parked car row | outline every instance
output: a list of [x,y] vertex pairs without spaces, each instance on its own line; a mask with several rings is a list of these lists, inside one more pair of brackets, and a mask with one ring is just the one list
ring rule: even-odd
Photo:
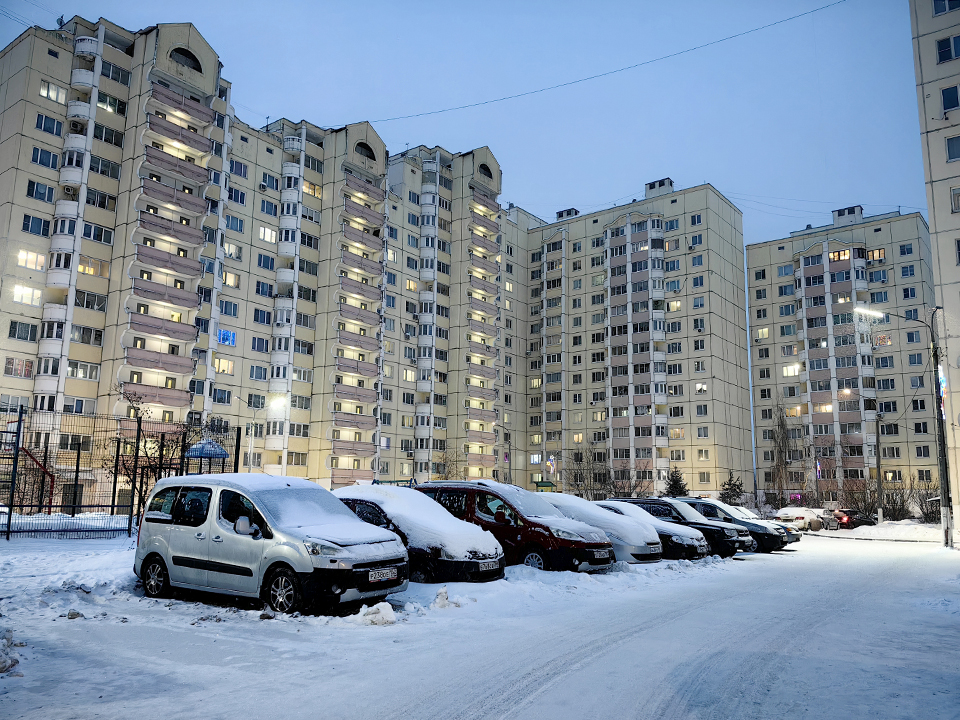
[[801,536],[782,523],[765,521],[745,509],[702,498],[623,498],[593,502],[563,493],[536,493],[494,481],[426,483],[413,488],[385,485],[356,485],[330,492],[307,480],[253,474],[218,474],[166,478],[158,482],[149,498],[139,526],[134,569],[148,597],[161,597],[176,587],[262,599],[278,612],[293,612],[317,606],[328,608],[344,603],[376,601],[407,588],[408,582],[485,581],[503,578],[505,565],[522,564],[541,570],[597,571],[617,562],[648,563],[662,559],[696,559],[712,553],[728,558],[740,550],[777,551]]
[[850,529],[866,525],[876,525],[876,519],[854,509],[817,510],[806,508],[789,506],[779,510],[775,517],[775,521],[792,524],[801,530],[817,531],[823,529],[829,530]]

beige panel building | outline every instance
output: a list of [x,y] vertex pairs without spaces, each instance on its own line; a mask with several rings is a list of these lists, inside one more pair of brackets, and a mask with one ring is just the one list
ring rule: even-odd
[[834,211],[832,225],[800,230],[783,239],[747,246],[756,455],[760,490],[794,496],[817,492],[835,501],[839,490],[875,489],[878,463],[887,488],[894,488],[918,479],[938,478],[935,417],[934,372],[930,355],[930,333],[921,320],[934,299],[934,281],[929,233],[922,215],[892,213],[864,218],[860,205]]
[[945,411],[944,426],[953,516],[960,510],[960,486],[957,469],[960,465],[960,406],[950,389],[960,386],[960,254],[960,156],[960,11],[958,0],[910,0],[910,9],[921,138],[931,240],[936,300],[923,309],[929,321],[935,305],[943,305],[942,314],[935,316],[942,353],[941,365],[946,381],[944,396]]

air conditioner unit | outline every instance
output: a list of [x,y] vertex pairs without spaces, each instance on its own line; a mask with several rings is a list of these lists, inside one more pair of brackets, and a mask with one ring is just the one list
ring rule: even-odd
[[404,337],[406,340],[410,340],[411,339],[411,335],[409,333],[405,333],[404,336]]
[[696,246],[690,245],[688,248],[689,251],[693,251],[695,247]]
[[674,294],[678,294],[682,291],[678,288],[673,290]]
[[880,264],[884,264],[885,262],[885,258],[881,258],[876,261]]
[[872,260],[868,260],[866,263],[866,264],[868,267],[873,265],[873,261]]
[[79,133],[83,132],[83,127],[82,123],[75,121],[71,121],[70,128],[71,132],[75,133]]
[[409,458],[413,458],[415,454],[413,451],[407,451],[406,455],[408,459]]
[[589,405],[590,404],[592,406],[596,405],[596,401],[590,401]]
[[262,191],[266,191],[267,189],[267,184],[265,183],[260,183],[259,185],[259,189]]
[[761,342],[761,338],[754,338],[754,342],[756,343],[760,343]]
[[887,282],[887,280],[885,279],[880,280],[881,284],[886,284]]
[[415,365],[417,364],[417,360],[414,358],[409,358],[408,360],[410,365]]
[[697,331],[699,333],[704,333],[704,329],[702,328],[698,328]]
[[67,186],[68,187],[64,187],[64,194],[70,196],[76,195],[77,189],[73,187]]

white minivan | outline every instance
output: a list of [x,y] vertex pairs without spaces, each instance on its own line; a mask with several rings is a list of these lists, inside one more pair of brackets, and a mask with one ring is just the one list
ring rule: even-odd
[[408,555],[402,542],[394,532],[363,522],[333,494],[310,481],[293,477],[238,473],[171,477],[160,480],[151,494],[139,526],[134,572],[142,581],[147,597],[162,597],[172,586],[263,599],[276,611],[285,613],[355,601],[379,600],[392,593],[404,591],[408,584]]

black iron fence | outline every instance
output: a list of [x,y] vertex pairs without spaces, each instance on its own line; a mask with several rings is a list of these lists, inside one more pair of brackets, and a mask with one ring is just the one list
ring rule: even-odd
[[19,413],[0,415],[0,504],[0,531],[10,537],[108,537],[123,534],[130,535],[155,482],[166,476],[203,473],[237,472],[239,466],[240,429],[221,425],[199,426],[137,418],[40,412],[21,407]]

